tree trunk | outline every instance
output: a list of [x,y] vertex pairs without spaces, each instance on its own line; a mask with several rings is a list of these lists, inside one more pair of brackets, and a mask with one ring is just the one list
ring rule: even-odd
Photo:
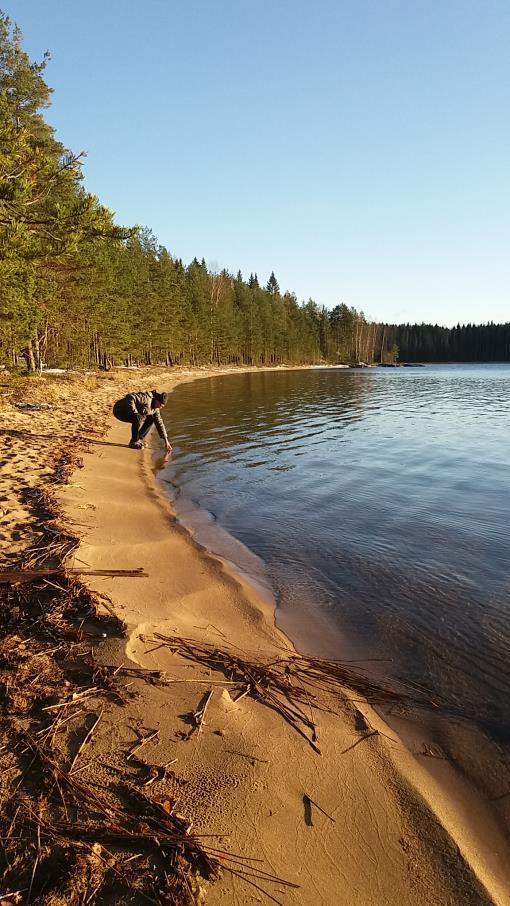
[[42,373],[42,361],[40,347],[40,343],[39,338],[37,332],[34,337],[33,344],[34,358],[36,370]]
[[28,372],[32,373],[36,371],[36,360],[35,360],[33,344],[32,340],[29,340],[25,352],[27,364]]
[[381,363],[385,362],[384,361],[384,349],[386,333],[386,326],[384,326],[381,343],[380,360]]

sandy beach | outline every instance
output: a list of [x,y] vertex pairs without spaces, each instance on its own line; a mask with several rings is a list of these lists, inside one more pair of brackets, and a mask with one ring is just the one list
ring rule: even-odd
[[[387,906],[406,904],[510,904],[509,845],[490,808],[448,763],[417,757],[408,739],[419,741],[421,731],[415,720],[405,745],[368,702],[353,690],[317,691],[317,699],[302,706],[316,730],[300,732],[262,697],[245,691],[210,659],[184,657],[181,639],[192,640],[196,646],[212,646],[254,664],[293,657],[296,649],[275,624],[273,606],[217,559],[199,547],[175,519],[169,503],[154,475],[152,450],[134,451],[126,447],[128,428],[109,417],[112,403],[127,390],[157,387],[171,392],[179,383],[215,374],[204,369],[112,374],[58,386],[49,411],[18,410],[14,393],[5,402],[1,485],[3,504],[1,528],[4,558],[22,550],[37,537],[26,490],[43,484],[62,445],[82,446],[83,465],[57,493],[68,523],[80,537],[80,546],[67,561],[68,568],[102,571],[143,569],[143,577],[85,577],[90,589],[106,596],[128,630],[123,640],[108,632],[94,652],[98,664],[157,672],[166,682],[149,682],[133,671],[128,704],[107,702],[82,775],[107,787],[114,769],[120,770],[130,749],[143,739],[143,758],[148,765],[171,765],[172,771],[155,774],[149,790],[157,803],[173,801],[197,834],[216,835],[225,851],[259,861],[251,863],[269,875],[266,883],[254,877],[252,884],[228,872],[202,891],[207,904],[244,904],[271,901],[302,906]],[[30,399],[48,399],[42,378]],[[78,425],[76,411],[89,413]]]

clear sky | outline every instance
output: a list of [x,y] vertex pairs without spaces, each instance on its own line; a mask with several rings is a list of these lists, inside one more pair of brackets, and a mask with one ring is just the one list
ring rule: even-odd
[[282,288],[331,307],[342,301],[379,320],[454,322],[510,321],[510,0],[163,0],[0,0],[0,7],[22,27],[27,52],[38,59],[47,48],[53,56],[45,77],[55,91],[48,117],[64,144],[75,151],[86,150],[85,185],[116,213],[118,223],[150,225],[161,243],[186,262],[195,256],[248,277],[255,270],[264,283],[273,268]]

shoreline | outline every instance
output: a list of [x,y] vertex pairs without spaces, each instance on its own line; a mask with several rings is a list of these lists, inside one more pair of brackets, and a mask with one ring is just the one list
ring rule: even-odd
[[[453,706],[450,711],[447,699],[438,708],[432,707],[406,721],[398,720],[387,714],[380,715],[406,740],[407,747],[416,754],[423,767],[446,784],[451,796],[455,796],[456,807],[466,808],[466,797],[470,803],[468,814],[485,814],[485,823],[497,822],[508,836],[510,828],[510,815],[507,798],[499,795],[506,790],[508,777],[508,757],[495,735],[488,734],[476,716],[482,717],[485,711],[475,707],[467,694],[464,708]],[[380,649],[369,649],[334,619],[334,615],[315,606],[314,600],[291,597],[282,601],[270,586],[266,595],[273,601],[276,623],[301,653],[316,657],[355,661],[361,665],[365,664],[380,681],[407,684],[408,672],[399,668],[398,660],[391,664],[368,663],[371,658],[384,656]],[[268,576],[262,561],[218,523],[216,516],[188,496],[200,497],[200,481],[190,493],[187,474],[179,475],[182,467],[158,472],[156,463],[155,478],[164,490],[169,490],[171,505],[178,521],[188,529],[195,541],[227,562],[251,584],[260,589],[261,583],[269,584]],[[194,400],[200,405],[204,389],[199,389],[197,397],[187,391],[185,399],[193,412]],[[444,778],[444,770],[437,771],[437,761],[448,761],[451,766],[452,779]],[[439,686],[432,681],[427,686],[431,699],[437,699]],[[231,384],[221,381],[217,384],[228,397]],[[237,525],[244,532],[251,523],[248,512],[243,526]],[[279,533],[277,521],[268,531]],[[464,775],[465,782],[459,783],[459,775]],[[176,402],[177,413],[183,407]],[[500,725],[503,732],[506,725],[503,720]],[[286,556],[279,543],[280,555]]]
[[[149,451],[137,455],[125,446],[127,426],[116,423],[107,435],[92,431],[82,470],[64,474],[58,496],[67,514],[62,528],[82,535],[75,562],[81,568],[145,569],[147,577],[87,578],[86,585],[109,597],[117,616],[128,622],[128,645],[112,630],[94,650],[94,664],[127,674],[123,704],[113,697],[101,700],[101,729],[90,743],[80,776],[107,793],[120,773],[138,784],[139,769],[156,771],[148,787],[155,803],[175,802],[200,834],[217,834],[223,849],[262,861],[254,864],[276,877],[263,885],[267,896],[292,906],[413,906],[508,903],[509,882],[505,861],[508,843],[480,807],[460,790],[456,802],[450,797],[453,769],[442,761],[422,766],[366,700],[344,687],[341,695],[318,694],[312,709],[321,755],[274,708],[246,693],[236,701],[230,677],[209,662],[189,661],[153,635],[160,629],[168,638],[191,637],[199,644],[212,644],[255,662],[292,655],[293,645],[274,623],[274,609],[241,581],[239,576],[195,543],[175,519],[168,499],[153,476]],[[20,412],[7,401],[9,429],[5,429],[1,489],[9,507],[1,523],[5,555],[39,544],[40,527],[28,502],[33,489],[46,489],[61,458],[68,463],[85,441],[76,431],[75,409],[91,414],[90,424],[102,427],[115,398],[142,386],[176,387],[180,382],[239,371],[239,369],[150,369],[84,378],[33,379],[25,385],[26,399],[52,401],[49,412]],[[207,903],[265,901],[262,892],[228,873],[207,890]],[[137,740],[151,736],[135,764],[129,769],[129,754]],[[154,674],[126,667],[127,659],[164,673],[168,679],[161,683]],[[196,732],[190,734],[206,692],[208,713]],[[407,718],[404,725],[420,734],[421,727]],[[173,764],[168,773],[150,765]],[[434,779],[426,768],[438,768]],[[300,886],[289,888],[279,878]]]
[[[484,735],[473,721],[436,710],[432,705],[403,717],[376,706],[377,712],[389,732],[395,733],[409,752],[419,759],[422,768],[442,790],[446,790],[450,806],[444,826],[450,826],[455,812],[462,814],[467,825],[470,851],[476,851],[481,822],[484,828],[484,840],[479,852],[488,864],[492,863],[497,875],[501,857],[493,858],[493,850],[497,853],[500,831],[507,842],[509,825],[507,809],[498,810],[499,799],[492,806],[490,787],[501,787],[502,756],[495,743]],[[214,516],[186,497],[183,504],[179,487],[160,477],[155,462],[153,475],[179,524],[183,526],[200,549],[224,564],[226,568],[264,598],[274,610],[275,625],[287,638],[296,651],[306,656],[349,662],[368,667],[371,676],[384,683],[389,681],[382,664],[372,663],[372,652],[360,652],[356,639],[346,635],[332,618],[314,610],[312,604],[293,606],[292,612],[282,607],[269,583],[263,561],[215,521]],[[179,493],[177,500],[164,488],[169,482]],[[405,676],[395,682],[405,687]],[[254,561],[250,570],[250,557]]]
[[[175,658],[165,653],[148,653],[143,637],[160,627],[198,638],[209,637],[245,648],[248,636],[251,650],[266,655],[293,645],[275,624],[274,610],[222,562],[193,542],[188,531],[178,525],[167,496],[158,486],[150,464],[150,451],[137,459],[122,444],[127,427],[114,425],[108,435],[113,441],[87,459],[79,481],[86,493],[66,488],[62,496],[70,519],[76,519],[84,498],[95,507],[88,537],[77,554],[92,566],[113,565],[124,568],[144,567],[149,573],[149,594],[146,580],[102,580],[92,585],[96,590],[106,591],[130,629],[126,654],[142,667],[175,671]],[[320,837],[311,845],[295,789],[291,823],[287,814],[284,824],[288,833],[300,841],[293,854],[280,852],[281,861],[271,865],[277,875],[291,879],[292,865],[313,885],[315,899],[306,899],[306,885],[294,894],[287,893],[285,903],[410,903],[409,858],[393,837],[405,825],[404,839],[413,839],[414,858],[428,881],[420,895],[412,881],[413,901],[427,903],[439,876],[443,876],[441,890],[434,891],[434,902],[454,902],[445,896],[445,879],[457,873],[453,865],[441,872],[417,831],[402,816],[402,800],[412,815],[417,808],[423,821],[434,824],[438,816],[466,861],[458,864],[458,878],[465,878],[468,864],[497,904],[507,902],[508,885],[500,866],[487,864],[487,849],[503,846],[503,840],[485,835],[485,845],[462,826],[462,820],[440,786],[407,752],[395,759],[394,745],[382,740],[387,727],[369,705],[344,707],[343,719],[326,718],[320,732],[333,756],[326,770],[323,757],[320,768],[328,776],[317,799],[329,814],[338,798],[337,783],[345,764],[339,756],[352,745],[356,766],[354,779],[349,765],[351,804],[365,815],[369,829],[375,812],[387,835],[383,840],[378,825],[368,835],[368,846],[380,851],[378,865],[385,866],[389,846],[393,868],[388,884],[368,878],[360,867],[367,849],[367,831],[361,833],[358,819],[345,831],[356,851],[355,866],[344,864],[343,834],[336,836],[336,856],[320,857],[325,842]],[[302,769],[304,757],[307,776],[316,779],[318,766],[301,752],[302,742],[265,715],[251,713],[261,709],[244,704],[240,709],[249,722],[259,723],[261,732],[231,731],[232,720],[222,700],[213,719],[221,725],[217,732],[204,730],[201,740],[202,770],[212,779],[219,774],[231,794],[219,809],[218,796],[212,796],[202,818],[209,825],[216,812],[239,815],[240,804],[225,778],[225,760],[237,791],[245,786],[240,799],[257,795],[262,785],[269,796],[287,800],[279,771],[272,765],[274,777],[254,778],[239,768],[239,760],[217,752],[219,742],[230,733],[257,748],[268,732],[277,736],[289,759]],[[351,727],[359,706],[376,736],[357,746],[361,738]],[[350,875],[359,892],[340,899],[332,892]],[[260,842],[262,827],[275,812],[262,816],[259,803],[259,821],[253,839]],[[482,892],[467,891],[463,902],[486,902]],[[285,830],[268,828],[271,849]],[[215,903],[223,882],[212,886],[207,902]],[[169,571],[166,558],[180,559],[180,566]],[[485,824],[488,816],[476,815],[477,831]],[[239,902],[250,902],[250,896],[238,890]],[[235,836],[234,850],[242,846],[242,834]],[[433,831],[441,837],[445,832],[438,823]],[[201,373],[183,378],[189,380],[209,376]],[[257,755],[252,752],[251,766],[257,765]],[[304,852],[308,853],[309,867],[303,864]],[[116,524],[127,516],[131,524]],[[138,595],[144,596],[144,607],[139,606]],[[315,877],[320,864],[321,884]],[[333,822],[327,837],[330,845]],[[378,780],[374,785],[374,763]]]

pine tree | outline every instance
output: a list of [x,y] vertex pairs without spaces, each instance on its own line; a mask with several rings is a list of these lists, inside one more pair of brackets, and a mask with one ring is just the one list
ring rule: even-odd
[[108,235],[115,239],[123,234],[113,227],[110,212],[80,187],[82,154],[69,153],[55,138],[53,130],[43,119],[42,111],[48,106],[51,92],[42,77],[49,55],[39,64],[31,62],[21,45],[21,33],[5,15],[0,14],[0,252],[0,287],[3,291],[2,302],[3,341],[12,345],[14,357],[21,344],[26,344],[26,355],[29,367],[33,368],[41,363],[40,348],[40,328],[47,334],[48,300],[54,298],[57,269],[69,267],[83,240]]
[[272,271],[267,284],[266,288],[269,293],[274,296],[280,294],[280,288],[274,273],[274,271]]

